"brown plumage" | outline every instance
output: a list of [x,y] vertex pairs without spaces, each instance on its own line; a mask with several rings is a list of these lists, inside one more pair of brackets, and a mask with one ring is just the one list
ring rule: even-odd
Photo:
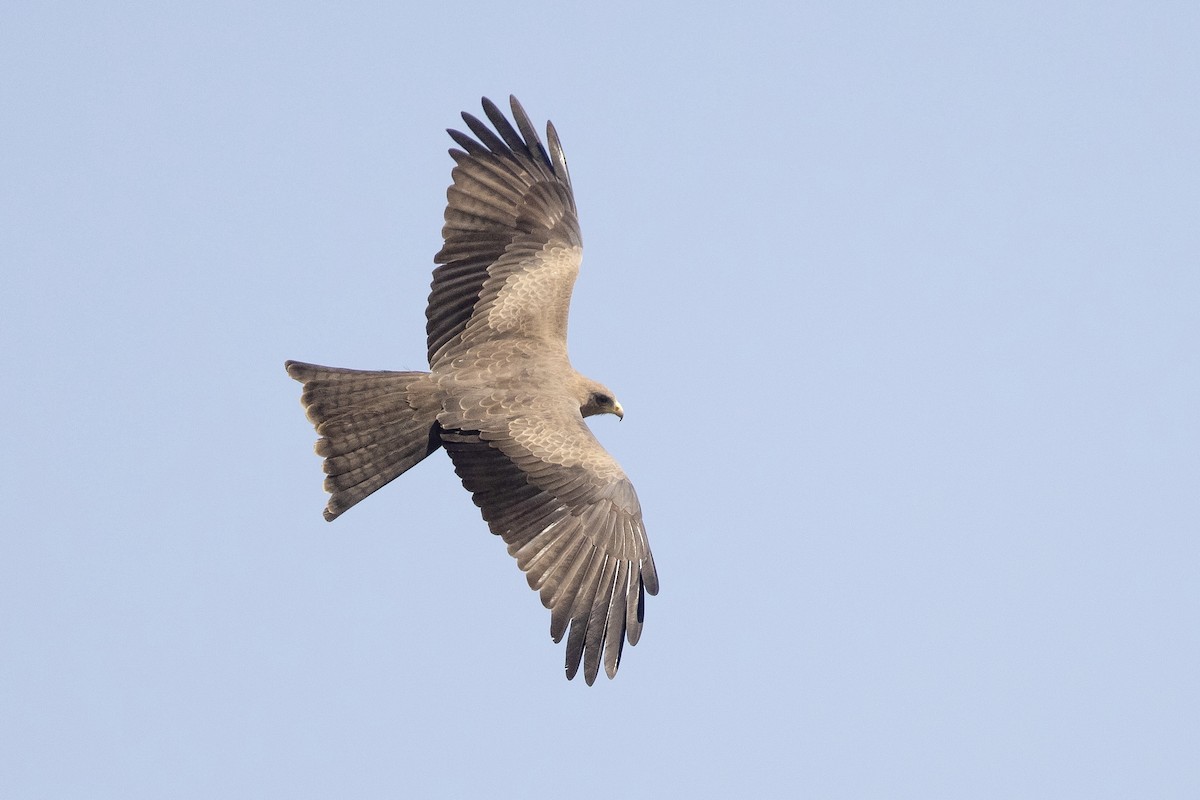
[[301,399],[320,437],[315,451],[324,458],[325,488],[331,494],[324,515],[330,521],[443,446],[493,533],[501,536],[551,615],[551,634],[556,642],[567,636],[566,673],[572,679],[582,662],[586,683],[593,684],[602,661],[610,679],[617,672],[624,640],[635,645],[641,633],[645,594],[657,594],[658,581],[635,490],[615,460],[600,445],[582,419],[598,413],[624,414],[612,391],[576,372],[569,363],[566,343],[569,302],[583,251],[566,159],[552,124],[547,124],[547,150],[520,104],[510,97],[515,128],[486,97],[482,105],[493,129],[464,111],[462,116],[475,138],[452,129],[454,166],[443,228],[444,246],[437,256],[427,311],[429,372],[358,371],[287,361],[288,374],[305,385]]

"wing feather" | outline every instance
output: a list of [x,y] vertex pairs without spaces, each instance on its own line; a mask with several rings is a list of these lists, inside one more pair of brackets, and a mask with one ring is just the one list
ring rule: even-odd
[[564,573],[559,589],[555,591],[549,604],[551,612],[551,636],[554,642],[560,642],[565,634],[571,619],[571,614],[576,596],[578,595],[591,562],[596,553],[594,548],[587,547],[576,559]]
[[620,624],[624,622],[624,614],[614,620],[610,615],[613,605],[614,581],[619,559],[606,555],[603,567],[596,583],[596,591],[590,612],[587,619],[584,650],[584,670],[586,682],[590,685],[595,681],[604,651],[608,624]]
[[[608,559],[607,555],[596,550],[592,556],[587,572],[572,605],[566,649],[566,671],[568,679],[573,679],[581,663],[587,643],[586,636],[588,623],[597,592],[601,573]],[[585,669],[585,681],[588,676]]]
[[625,560],[619,560],[613,587],[606,630],[607,634],[603,645],[605,671],[609,678],[615,677],[625,638],[621,635],[626,617],[626,609],[628,592],[629,562]]

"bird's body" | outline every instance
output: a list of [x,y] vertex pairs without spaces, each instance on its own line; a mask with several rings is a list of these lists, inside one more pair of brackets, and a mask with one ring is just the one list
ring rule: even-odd
[[486,98],[483,107],[496,132],[465,112],[463,117],[477,139],[449,131],[462,150],[450,151],[457,163],[448,195],[443,249],[438,253],[427,313],[429,372],[360,371],[288,361],[288,374],[305,384],[302,400],[320,436],[315,450],[324,457],[330,521],[443,446],[493,532],[500,535],[551,613],[551,632],[556,642],[569,631],[566,660],[567,675],[572,678],[582,661],[586,682],[593,683],[602,660],[609,677],[615,676],[624,640],[636,644],[642,625],[645,593],[657,594],[658,582],[636,494],[617,462],[600,445],[582,419],[595,414],[624,414],[612,391],[574,371],[568,359],[566,341],[569,302],[583,251],[566,162],[553,127],[548,125],[549,152],[545,149],[516,98],[511,101],[518,132]]

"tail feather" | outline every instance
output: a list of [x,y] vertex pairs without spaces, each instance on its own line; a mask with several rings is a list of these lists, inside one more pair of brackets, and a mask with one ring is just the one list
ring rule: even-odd
[[320,436],[315,449],[324,458],[325,488],[331,495],[323,515],[328,521],[333,519],[419,462],[441,445],[436,426],[437,406],[430,403],[428,372],[365,371],[327,367],[291,361],[285,365],[290,376],[303,383],[302,404]]
[[376,433],[379,429],[392,424],[395,415],[389,411],[350,411],[315,425],[317,433],[322,436],[317,445],[317,453],[324,457],[339,456],[372,444],[378,444],[386,438],[394,438],[399,435],[392,428]]

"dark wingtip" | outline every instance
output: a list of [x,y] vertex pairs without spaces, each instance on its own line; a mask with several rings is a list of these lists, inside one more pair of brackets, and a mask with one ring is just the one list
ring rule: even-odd
[[334,498],[330,498],[330,500],[323,512],[324,519],[328,522],[332,522],[348,509],[350,506],[344,506]]

